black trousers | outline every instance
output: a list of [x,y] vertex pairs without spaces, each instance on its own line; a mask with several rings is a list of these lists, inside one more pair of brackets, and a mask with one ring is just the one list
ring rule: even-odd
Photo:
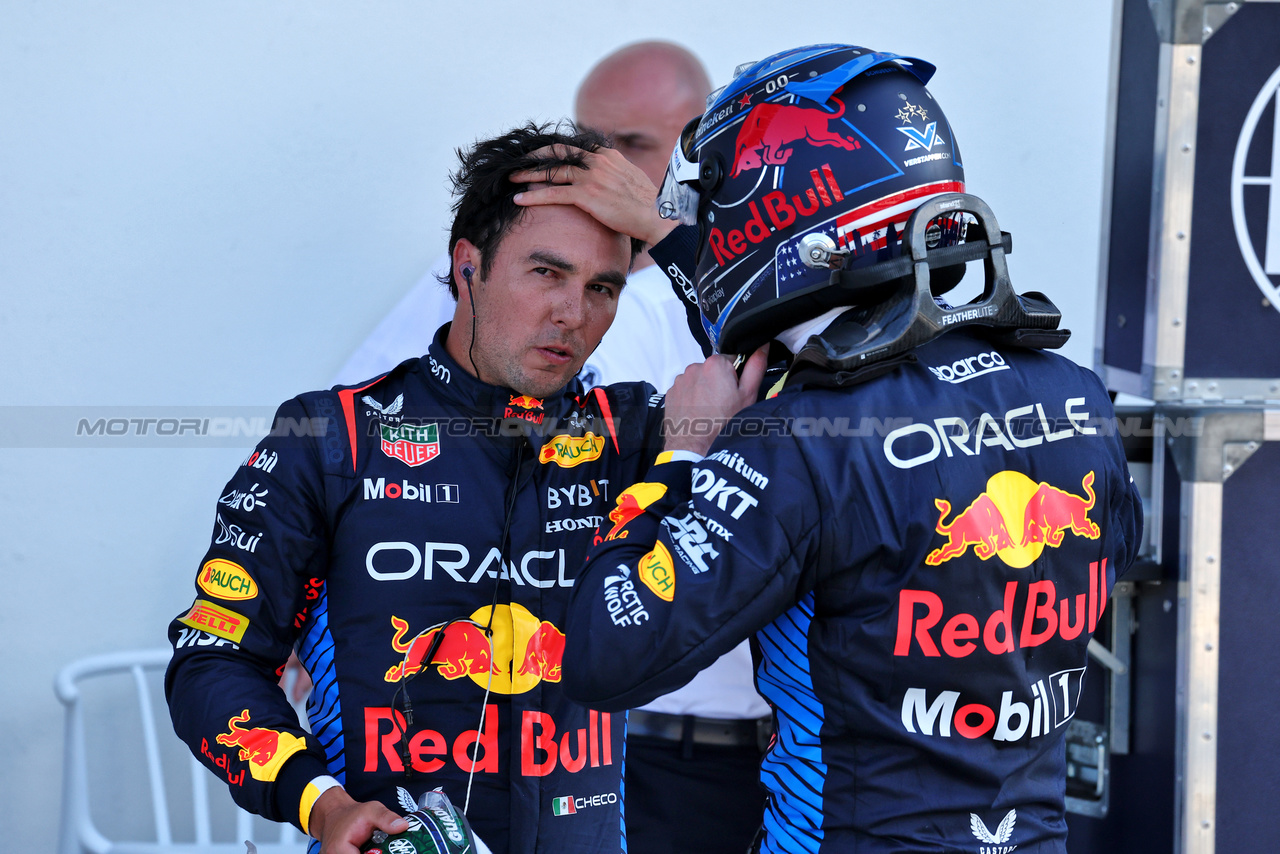
[[628,854],[745,854],[761,824],[766,794],[759,781],[759,768],[762,755],[757,746],[691,745],[692,758],[687,758],[680,742],[641,736],[628,736],[625,761],[625,810]]

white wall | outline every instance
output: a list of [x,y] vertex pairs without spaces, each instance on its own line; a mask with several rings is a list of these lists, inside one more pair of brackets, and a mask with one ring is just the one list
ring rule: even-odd
[[166,622],[191,600],[191,579],[207,542],[220,486],[255,438],[148,448],[74,436],[77,419],[108,412],[124,417],[256,412],[326,380],[441,249],[447,224],[446,174],[454,148],[531,116],[546,119],[569,112],[575,83],[603,53],[636,38],[675,38],[701,54],[718,86],[738,63],[814,41],[846,41],[923,57],[940,66],[932,87],[959,137],[971,190],[987,199],[1016,241],[1010,267],[1016,288],[1043,290],[1059,303],[1076,335],[1066,352],[1081,362],[1091,358],[1112,3],[1102,0],[1073,4],[991,0],[965,5],[925,0],[825,3],[766,0],[653,0],[539,7],[511,0],[368,2],[182,2],[8,2],[0,4],[0,355],[5,402],[0,411],[0,632],[6,654],[0,658],[0,838],[10,850],[34,850],[58,816],[62,714],[50,688],[56,669],[87,653],[162,645]]

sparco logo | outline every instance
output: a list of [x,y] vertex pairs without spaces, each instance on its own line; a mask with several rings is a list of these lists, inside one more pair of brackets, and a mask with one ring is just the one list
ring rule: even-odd
[[929,366],[930,372],[939,380],[953,384],[959,384],[986,374],[1010,369],[1001,355],[996,350],[957,360],[948,366],[935,367]]

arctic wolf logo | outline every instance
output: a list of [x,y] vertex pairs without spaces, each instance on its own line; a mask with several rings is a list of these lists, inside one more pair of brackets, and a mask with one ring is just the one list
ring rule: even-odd
[[739,131],[735,146],[734,167],[730,177],[737,177],[745,171],[756,169],[766,165],[784,165],[793,152],[792,143],[803,140],[812,145],[830,145],[849,150],[861,148],[857,139],[842,136],[829,130],[827,123],[842,116],[845,109],[844,103],[833,97],[839,108],[832,114],[819,109],[802,107],[796,105],[767,103],[755,107],[747,117]]
[[1017,845],[1005,845],[1011,837],[1016,821],[1016,810],[1011,809],[1001,821],[994,833],[990,832],[981,819],[975,814],[970,813],[970,829],[975,838],[981,843],[986,844],[979,850],[984,854],[1007,854],[1015,849]]

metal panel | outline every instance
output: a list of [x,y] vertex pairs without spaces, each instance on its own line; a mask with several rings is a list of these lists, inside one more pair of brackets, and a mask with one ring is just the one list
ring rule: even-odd
[[1276,620],[1280,598],[1280,529],[1275,523],[1273,496],[1280,481],[1280,444],[1266,443],[1226,483],[1223,494],[1221,612],[1218,724],[1217,849],[1226,852],[1280,852],[1280,823],[1276,822],[1275,808],[1280,802],[1280,732],[1273,723],[1280,703],[1280,675],[1274,652],[1280,645],[1280,623]]
[[1280,4],[1251,2],[1223,20],[1204,47],[1201,80],[1202,113],[1196,137],[1196,166],[1183,372],[1187,399],[1261,401],[1280,398],[1280,301],[1280,112],[1277,108],[1277,90],[1280,86]]
[[1148,278],[1147,318],[1144,327],[1144,382],[1151,383],[1149,394],[1156,401],[1180,399],[1181,393],[1190,247],[1190,236],[1195,167],[1194,144],[1198,113],[1201,46],[1197,44],[1161,45],[1159,91],[1155,147],[1152,227],[1149,254],[1151,266]]
[[[1184,401],[1262,403],[1280,400],[1280,146],[1280,3],[1189,0],[1122,0],[1122,38],[1113,53],[1112,115],[1109,132],[1095,366],[1110,389],[1146,396],[1160,402]],[[1134,231],[1147,229],[1143,246]]]
[[1176,756],[1175,851],[1190,854],[1213,854],[1215,842],[1218,698],[1218,659],[1222,482],[1184,482],[1182,490],[1183,543],[1182,554],[1182,578],[1179,583],[1179,651],[1177,700],[1179,715]]
[[1159,38],[1146,0],[1115,0],[1116,6],[1108,118],[1098,310],[1095,338],[1095,368],[1110,388],[1139,395],[1144,393],[1141,377],[1143,361],[1143,331],[1146,303],[1152,195],[1153,145],[1158,83]]

